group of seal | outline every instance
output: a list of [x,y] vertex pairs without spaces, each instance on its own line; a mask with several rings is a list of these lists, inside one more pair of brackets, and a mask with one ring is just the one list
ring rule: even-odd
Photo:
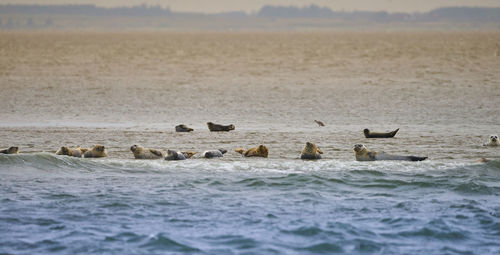
[[[206,123],[208,128],[211,132],[223,132],[223,131],[227,132],[235,129],[235,125],[231,124],[227,125],[215,124],[212,122],[208,122]],[[188,126],[184,124],[180,124],[180,125],[175,126],[175,131],[178,132],[190,132],[194,130],[193,128],[189,128]]]
[[107,154],[105,146],[101,145],[95,145],[90,149],[84,148],[80,148],[82,147],[78,146],[74,148],[70,148],[66,146],[61,147],[56,151],[56,155],[65,155],[75,157],[94,158],[107,157]]
[[[185,151],[167,150],[167,154],[157,149],[145,148],[138,145],[133,145],[130,147],[135,159],[159,159],[163,158],[166,160],[184,160],[192,157],[197,152],[189,151]],[[429,157],[395,155],[369,150],[362,144],[355,144],[353,149],[356,161],[370,161],[389,160],[412,161],[423,161]],[[107,157],[107,152],[105,146],[101,145],[95,145],[90,149],[78,147],[72,148],[65,146],[61,147],[56,151],[55,155],[65,155],[75,157],[94,158]],[[239,153],[244,157],[262,157],[267,158],[269,154],[269,149],[263,144],[249,149],[239,148],[235,149],[235,152]],[[300,158],[307,160],[314,160],[322,158],[323,151],[312,142],[307,142],[301,153]],[[228,151],[223,149],[205,151],[200,155],[204,158],[212,158],[221,157]],[[393,131],[388,133],[373,133],[366,129],[363,132],[368,139],[368,133],[373,138],[393,137],[397,133],[399,129]],[[219,125],[208,122],[207,125],[212,132],[212,128],[217,131],[225,131],[234,130],[234,125],[226,125],[228,126]],[[483,146],[500,146],[500,141],[498,135],[490,135],[488,142],[483,144]],[[5,149],[0,150],[0,154],[16,154],[20,151],[18,147],[13,146]],[[189,132],[193,130],[184,125],[178,125],[175,130],[190,130],[188,131],[177,131],[180,132]],[[481,162],[487,162],[487,159],[482,159]]]

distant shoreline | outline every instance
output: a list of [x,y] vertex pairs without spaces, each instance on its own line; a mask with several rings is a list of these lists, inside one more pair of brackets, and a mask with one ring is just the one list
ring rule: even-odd
[[429,30],[433,31],[454,30],[460,31],[475,30],[486,30],[491,31],[500,30],[500,8],[462,7],[448,7],[436,9],[425,13],[397,13],[360,11],[346,12],[337,12],[325,7],[320,7],[313,5],[301,8],[295,7],[271,6],[265,6],[259,11],[253,14],[248,14],[244,12],[234,12],[211,14],[173,12],[168,8],[144,5],[131,7],[104,8],[91,5],[0,5],[0,30],[133,30],[187,30],[191,31],[202,30],[225,31],[279,31],[354,30]]

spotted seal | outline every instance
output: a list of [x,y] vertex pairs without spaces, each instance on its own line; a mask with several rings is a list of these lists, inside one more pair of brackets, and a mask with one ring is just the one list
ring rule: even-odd
[[219,149],[217,150],[211,150],[203,152],[202,157],[206,158],[223,157],[223,153],[224,154],[228,151],[224,149]]

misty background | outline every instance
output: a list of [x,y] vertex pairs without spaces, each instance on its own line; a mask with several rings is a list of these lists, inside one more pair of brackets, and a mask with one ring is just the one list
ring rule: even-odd
[[[0,0],[0,30],[66,29],[117,30],[127,29],[200,30],[270,30],[371,29],[375,28],[390,29],[415,29],[434,30],[438,29],[453,30],[500,30],[500,1],[450,1],[446,0],[430,1],[391,1],[387,0],[369,1],[311,1],[305,6],[302,1],[254,1],[250,4],[245,1],[229,1],[222,0],[204,1],[195,8],[194,1],[126,1],[107,1],[95,5],[98,1],[85,0],[68,2],[60,0],[43,1],[10,1]],[[453,3],[457,6],[445,6]]]

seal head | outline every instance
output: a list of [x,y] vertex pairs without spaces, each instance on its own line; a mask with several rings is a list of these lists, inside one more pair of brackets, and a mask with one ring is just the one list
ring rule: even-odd
[[483,144],[483,146],[500,146],[500,141],[498,135],[490,135],[489,140],[487,143]]

